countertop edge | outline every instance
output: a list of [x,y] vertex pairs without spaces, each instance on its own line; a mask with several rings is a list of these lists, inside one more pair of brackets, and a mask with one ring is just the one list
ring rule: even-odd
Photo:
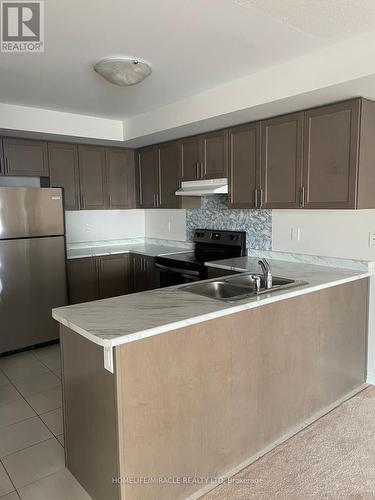
[[228,305],[228,307],[221,310],[208,313],[160,326],[139,331],[123,336],[118,336],[114,339],[103,339],[96,336],[78,326],[71,323],[67,320],[59,315],[55,309],[52,310],[52,317],[60,323],[98,345],[105,347],[114,347],[164,333],[207,321],[239,312],[295,297],[355,281],[373,276],[373,272],[365,272],[363,273],[317,285],[299,289],[295,289],[274,295],[264,295],[258,300],[254,300],[237,305]]

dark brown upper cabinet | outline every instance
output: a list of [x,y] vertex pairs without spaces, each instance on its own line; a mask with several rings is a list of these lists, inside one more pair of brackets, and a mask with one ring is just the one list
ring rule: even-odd
[[78,167],[78,150],[77,145],[73,144],[55,143],[48,143],[48,155],[50,178],[50,187],[60,187],[64,189],[64,206],[66,210],[80,210],[80,204],[79,174]]
[[109,200],[107,192],[106,179],[106,159],[105,148],[96,146],[82,145],[78,145],[79,161],[80,195],[80,201],[81,209],[89,210],[94,209],[104,209],[109,207]]
[[4,160],[5,165],[4,170],[4,175],[11,176],[21,176],[44,177],[49,175],[48,164],[47,143],[43,141],[39,141],[23,139],[7,138],[3,138]]
[[152,146],[138,150],[137,155],[137,174],[138,196],[138,206],[141,208],[156,208],[158,205],[159,181],[157,151],[156,147]]
[[135,207],[135,174],[134,151],[129,149],[106,149],[106,185],[108,192],[108,207],[114,209],[127,209]]
[[257,178],[259,174],[260,160],[260,122],[235,127],[229,130],[229,199],[230,205],[234,208],[256,208],[258,199],[258,183]]
[[176,190],[180,188],[180,145],[176,142],[162,144],[157,148],[158,162],[159,187],[158,198],[158,208],[179,208],[179,199],[175,194]]
[[201,162],[201,140],[200,136],[193,137],[187,138],[180,141],[181,153],[181,181],[187,181],[196,180],[200,178]]
[[201,136],[202,156],[200,178],[204,179],[225,178],[228,174],[228,130],[222,130],[214,132]]
[[257,206],[264,208],[298,208],[302,202],[302,167],[304,112],[277,117],[261,122],[261,158],[260,181],[260,189],[257,202]]
[[220,178],[227,177],[228,173],[228,130],[217,131],[198,136],[191,137],[180,141],[181,153],[181,180],[185,181]]
[[303,207],[308,208],[330,208],[335,209],[356,207],[356,181],[358,156],[360,113],[360,100],[354,100],[305,111],[304,150],[303,181]]

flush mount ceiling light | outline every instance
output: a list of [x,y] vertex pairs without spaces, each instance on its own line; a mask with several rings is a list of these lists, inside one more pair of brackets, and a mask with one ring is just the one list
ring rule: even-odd
[[134,85],[142,81],[153,72],[152,71],[150,66],[145,62],[136,59],[128,58],[110,58],[108,59],[104,59],[95,64],[94,69],[98,73],[105,79],[113,84],[120,86],[129,86]]

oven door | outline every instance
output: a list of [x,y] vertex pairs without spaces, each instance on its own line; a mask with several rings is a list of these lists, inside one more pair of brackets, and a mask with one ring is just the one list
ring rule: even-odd
[[176,285],[189,283],[201,280],[200,272],[198,271],[189,270],[166,266],[158,263],[156,263],[155,266],[159,274],[160,287],[167,287]]

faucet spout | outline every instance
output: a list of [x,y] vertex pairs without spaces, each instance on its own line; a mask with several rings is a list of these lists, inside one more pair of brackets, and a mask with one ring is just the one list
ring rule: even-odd
[[270,266],[267,260],[263,258],[258,261],[259,264],[262,269],[263,274],[264,278],[265,286],[266,289],[271,289],[272,287],[272,275],[271,271]]

